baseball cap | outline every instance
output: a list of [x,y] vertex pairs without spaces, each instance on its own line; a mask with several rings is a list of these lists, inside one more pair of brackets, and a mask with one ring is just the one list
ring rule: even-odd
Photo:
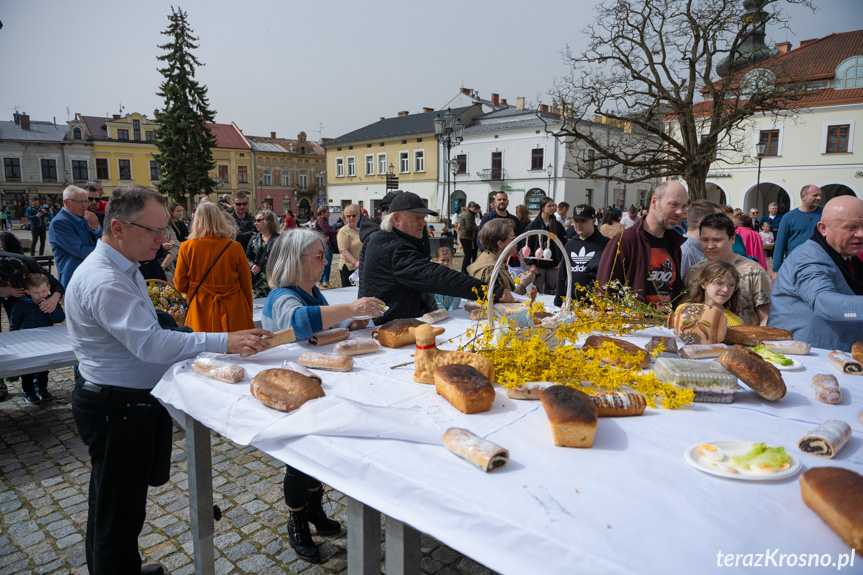
[[393,192],[389,192],[381,199],[379,206],[382,211],[389,211],[390,205],[397,195]]
[[417,213],[432,215],[437,216],[438,213],[426,207],[420,197],[413,193],[405,191],[398,195],[391,203],[388,211],[391,213],[399,211],[411,211]]
[[589,205],[585,204],[580,204],[573,207],[572,219],[592,219],[596,217],[596,213],[593,207]]

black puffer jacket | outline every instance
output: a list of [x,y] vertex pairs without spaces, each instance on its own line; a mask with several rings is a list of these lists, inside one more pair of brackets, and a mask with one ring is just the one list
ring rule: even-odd
[[[427,243],[396,230],[389,232],[381,231],[368,236],[361,253],[360,266],[361,273],[359,297],[376,297],[384,301],[390,308],[374,323],[380,325],[393,319],[416,318],[433,309],[423,293],[433,293],[473,300],[478,299],[474,289],[481,293],[482,282],[465,274],[432,262]],[[495,290],[495,299],[502,295],[502,287]]]

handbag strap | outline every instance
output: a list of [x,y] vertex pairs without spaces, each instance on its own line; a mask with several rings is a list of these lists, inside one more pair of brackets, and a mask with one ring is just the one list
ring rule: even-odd
[[198,291],[200,287],[206,279],[214,266],[233,241],[229,239],[228,243],[225,246],[217,256],[211,264],[205,273],[203,277],[196,287],[190,298],[188,300],[188,305],[190,305]]

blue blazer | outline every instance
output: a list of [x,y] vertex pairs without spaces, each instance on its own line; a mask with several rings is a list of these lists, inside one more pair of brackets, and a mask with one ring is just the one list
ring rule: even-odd
[[84,218],[80,218],[72,214],[63,208],[51,222],[49,229],[49,239],[59,274],[61,283],[66,289],[74,272],[83,260],[94,250],[98,237],[94,231],[89,228]]
[[863,339],[863,297],[853,293],[837,266],[820,245],[812,240],[807,240],[793,251],[782,265],[772,288],[770,313],[767,325],[791,331],[795,340],[806,341],[814,347],[832,350],[850,351],[852,344]]

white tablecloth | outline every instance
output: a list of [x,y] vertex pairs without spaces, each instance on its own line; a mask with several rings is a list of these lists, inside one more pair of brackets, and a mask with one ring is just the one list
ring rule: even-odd
[[0,333],[0,377],[5,377],[51,370],[73,365],[78,362],[72,350],[65,323],[54,326]]
[[[429,386],[412,382],[412,367],[391,370],[388,366],[410,360],[411,347],[358,358],[354,373],[321,372],[327,397],[286,415],[262,407],[249,395],[247,383],[229,386],[190,373],[185,363],[173,367],[153,394],[236,442],[251,444],[392,517],[405,522],[501,573],[701,573],[720,569],[717,553],[831,554],[834,561],[851,550],[802,502],[796,477],[780,481],[746,482],[715,477],[691,468],[683,459],[684,449],[700,442],[736,439],[782,445],[806,467],[833,465],[863,473],[863,433],[855,415],[863,405],[863,377],[837,375],[844,395],[842,405],[830,406],[815,402],[809,382],[813,373],[834,373],[822,349],[803,359],[805,370],[784,373],[789,395],[777,403],[768,403],[749,391],[739,393],[733,405],[697,404],[683,410],[649,410],[641,417],[600,419],[594,445],[589,449],[556,448],[540,402],[510,402],[500,390],[492,412],[467,416],[456,411]],[[505,468],[487,475],[449,452],[435,438],[449,425],[463,426],[509,449],[512,461]],[[849,422],[855,434],[834,461],[801,454],[795,444],[809,429],[831,417]],[[250,374],[297,357],[308,344],[291,344],[243,361]],[[440,325],[448,330],[438,341],[463,332],[470,322],[461,310]]]

